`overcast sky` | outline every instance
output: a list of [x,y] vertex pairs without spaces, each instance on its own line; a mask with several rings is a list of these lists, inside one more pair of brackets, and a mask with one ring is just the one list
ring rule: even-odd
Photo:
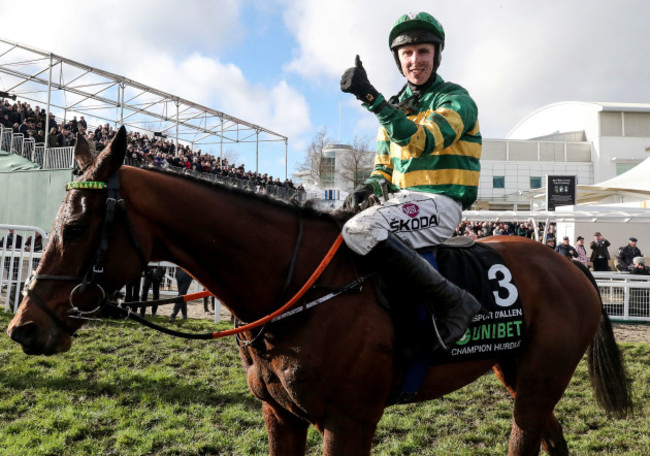
[[[447,39],[439,73],[445,79],[463,85],[477,101],[483,137],[503,138],[522,118],[542,106],[561,101],[650,102],[650,40],[648,36],[649,0],[548,0],[540,3],[517,0],[444,0],[432,1],[338,0],[318,1],[296,0],[182,0],[114,0],[109,2],[32,0],[0,2],[0,36],[118,74],[224,112],[289,137],[289,174],[303,158],[306,146],[322,126],[335,141],[352,142],[355,136],[374,139],[377,127],[375,117],[360,108],[353,96],[339,92],[340,75],[360,54],[372,83],[387,97],[397,92],[403,83],[386,44],[390,27],[401,13],[424,10],[434,15],[444,26]],[[284,177],[284,154],[264,145],[259,170]],[[255,162],[244,156],[248,168],[253,170]]]

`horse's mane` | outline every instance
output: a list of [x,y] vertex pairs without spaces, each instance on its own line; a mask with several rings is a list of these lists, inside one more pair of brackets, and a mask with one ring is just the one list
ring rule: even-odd
[[288,200],[283,199],[268,194],[256,192],[245,187],[240,187],[217,180],[209,179],[203,176],[204,173],[194,172],[178,169],[172,167],[162,168],[151,166],[139,167],[145,171],[169,175],[193,182],[211,189],[230,193],[245,198],[255,200],[282,210],[287,210],[295,213],[299,213],[301,216],[326,220],[341,225],[354,214],[349,211],[340,209],[332,211],[325,211],[315,208],[315,200],[298,201],[295,197]]

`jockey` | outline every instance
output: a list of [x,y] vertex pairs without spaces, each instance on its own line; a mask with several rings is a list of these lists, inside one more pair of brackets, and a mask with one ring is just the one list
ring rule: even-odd
[[[355,252],[384,262],[397,279],[413,284],[435,303],[435,313],[438,317],[442,342],[445,349],[462,337],[473,318],[481,309],[479,302],[469,293],[448,281],[414,250],[439,244],[452,236],[462,217],[462,211],[476,200],[480,172],[481,136],[479,130],[476,105],[465,89],[458,85],[445,81],[437,74],[445,39],[444,31],[440,23],[427,12],[403,14],[395,23],[389,35],[389,45],[398,68],[407,81],[399,93],[388,101],[371,85],[358,55],[354,67],[347,69],[341,79],[341,90],[356,96],[371,113],[375,114],[380,124],[374,168],[369,178],[349,195],[344,205],[359,212],[344,225],[342,234],[347,245]],[[386,201],[377,204],[382,193]]]

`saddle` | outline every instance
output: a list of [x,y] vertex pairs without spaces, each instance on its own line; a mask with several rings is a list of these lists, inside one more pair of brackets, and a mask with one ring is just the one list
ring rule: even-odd
[[448,280],[472,293],[488,311],[486,315],[477,315],[465,335],[447,351],[432,350],[435,345],[434,315],[430,312],[425,300],[406,287],[397,290],[386,282],[378,275],[376,284],[382,305],[386,307],[391,316],[396,334],[396,365],[407,373],[407,382],[414,368],[419,372],[416,376],[424,376],[429,365],[442,364],[495,357],[521,349],[525,334],[524,315],[512,275],[499,254],[487,244],[477,243],[466,237],[453,237],[442,244],[418,252]]

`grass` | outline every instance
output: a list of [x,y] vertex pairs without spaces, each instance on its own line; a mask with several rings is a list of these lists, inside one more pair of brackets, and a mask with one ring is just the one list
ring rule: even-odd
[[[133,324],[121,322],[92,323],[81,331],[70,352],[52,357],[28,357],[7,336],[0,336],[0,455],[268,455],[268,445],[259,403],[249,392],[234,340],[190,341],[173,338]],[[379,424],[372,455],[506,455],[513,402],[492,374],[470,385],[442,399],[421,404],[390,407]],[[650,455],[650,409],[650,344],[622,344],[638,407],[635,415],[625,420],[610,419],[596,405],[589,382],[585,361],[581,363],[564,397],[555,410],[564,428],[572,455]],[[320,436],[311,428],[308,437],[308,455],[322,455]],[[204,331],[215,328],[214,323],[203,321],[187,321],[182,324],[185,330]],[[0,330],[4,331],[12,315],[0,312]]]

